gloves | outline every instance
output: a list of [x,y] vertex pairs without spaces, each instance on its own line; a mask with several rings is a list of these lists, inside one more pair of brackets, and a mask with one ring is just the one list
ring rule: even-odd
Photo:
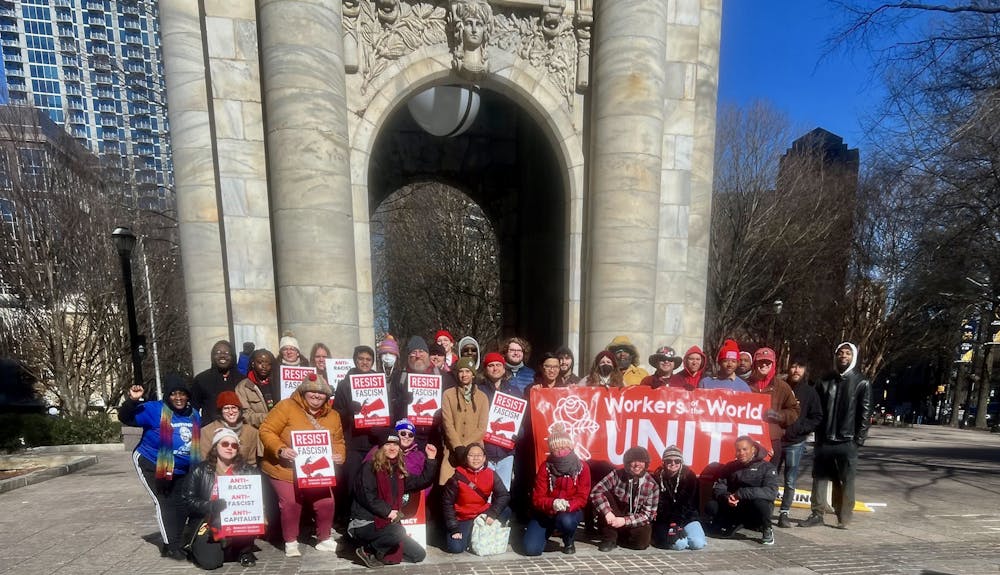
[[781,423],[781,418],[779,412],[773,409],[769,409],[766,413],[765,417],[768,422],[775,423]]
[[227,506],[227,500],[217,499],[209,502],[210,510],[212,514],[218,514],[225,510]]
[[563,512],[568,511],[569,507],[569,502],[564,499],[558,498],[553,501],[553,509],[557,512]]

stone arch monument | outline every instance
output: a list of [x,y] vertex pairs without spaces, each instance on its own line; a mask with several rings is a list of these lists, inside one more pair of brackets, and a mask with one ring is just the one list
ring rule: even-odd
[[274,348],[281,330],[293,329],[304,347],[321,340],[342,356],[359,343],[374,344],[369,215],[374,211],[373,168],[381,162],[376,142],[399,127],[393,122],[408,99],[427,87],[471,83],[511,106],[481,107],[479,115],[516,109],[517,124],[534,123],[525,133],[540,133],[551,164],[554,204],[561,207],[558,303],[558,338],[579,353],[581,367],[615,335],[630,334],[643,355],[663,343],[679,348],[701,342],[704,319],[721,11],[721,0],[256,0],[176,0],[161,3],[161,30],[169,104],[180,234],[195,369],[208,365],[208,349],[218,338]]

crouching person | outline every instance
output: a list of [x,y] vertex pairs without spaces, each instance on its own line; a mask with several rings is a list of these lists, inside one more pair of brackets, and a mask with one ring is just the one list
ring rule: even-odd
[[450,553],[462,553],[468,548],[475,519],[481,515],[486,515],[485,521],[490,526],[496,521],[505,522],[511,515],[509,507],[510,495],[499,475],[486,465],[486,455],[483,446],[477,443],[472,443],[465,449],[464,460],[444,486],[442,496],[446,526],[448,535],[446,549]]
[[212,570],[221,567],[225,561],[238,560],[243,567],[256,565],[256,558],[252,552],[254,536],[225,538],[221,535],[220,514],[227,506],[227,501],[219,498],[216,483],[218,476],[235,475],[258,475],[257,470],[245,462],[240,450],[240,440],[236,432],[227,427],[221,427],[214,433],[211,446],[206,459],[194,468],[186,482],[183,497],[191,516],[200,520],[190,547],[192,560],[203,569]]
[[687,549],[698,550],[706,546],[706,537],[699,519],[699,480],[696,474],[688,467],[684,465],[683,456],[679,448],[671,444],[662,454],[662,466],[655,476],[660,489],[656,517],[652,526],[652,540],[655,548],[681,550]]
[[771,519],[778,488],[778,478],[775,466],[764,460],[768,453],[749,436],[740,436],[735,443],[736,459],[724,465],[713,487],[713,499],[706,504],[706,512],[711,517],[713,527],[724,537],[730,537],[742,527],[759,530],[762,534],[761,543],[766,546],[774,544]]
[[645,448],[633,446],[624,453],[624,469],[612,471],[593,487],[590,498],[599,522],[601,538],[598,550],[606,553],[621,545],[627,548],[639,550],[648,548],[651,538],[651,526],[658,505],[659,487],[648,469],[650,458]]
[[406,459],[402,456],[399,437],[391,433],[386,435],[372,459],[364,462],[355,483],[351,517],[347,533],[357,545],[356,554],[367,567],[374,568],[389,564],[397,564],[404,560],[417,563],[425,559],[426,551],[418,543],[408,536],[400,522],[403,518],[401,512],[404,506],[404,496],[412,492],[421,490],[431,485],[438,471],[437,449],[429,443],[424,450],[427,458],[420,475],[411,475],[407,470]]
[[538,468],[532,495],[532,516],[524,535],[524,554],[530,556],[541,555],[549,538],[556,529],[563,539],[563,554],[575,554],[574,536],[578,526],[583,517],[583,510],[586,506],[591,487],[589,467],[580,460],[573,450],[574,444],[572,438],[564,431],[553,431],[548,438],[549,456]]

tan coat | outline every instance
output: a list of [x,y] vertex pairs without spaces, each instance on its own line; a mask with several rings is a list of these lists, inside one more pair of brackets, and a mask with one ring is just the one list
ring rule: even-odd
[[[259,436],[258,430],[252,426],[247,424],[243,424],[238,434],[240,445],[239,451],[248,465],[256,466],[260,447]],[[223,427],[224,423],[220,420],[216,420],[202,428],[200,433],[202,438],[200,442],[201,454],[202,461],[206,459],[212,447],[211,442],[216,431]]]
[[[254,427],[259,429],[261,425],[268,413],[267,405],[264,397],[256,385],[250,379],[246,378],[236,385],[235,391],[239,398],[240,398],[244,422],[249,424]],[[272,393],[278,394],[274,398],[280,397],[280,390],[276,384]]]
[[[282,400],[270,411],[260,427],[260,437],[263,447],[261,470],[270,477],[283,481],[292,482],[294,478],[294,471],[291,462],[280,459],[277,453],[281,448],[291,448],[291,431],[307,431],[316,429],[307,415],[307,407],[301,393],[296,392],[290,398]],[[346,446],[340,417],[326,401],[315,418],[321,427],[330,431],[332,452],[342,458],[346,458]],[[339,482],[348,478],[337,478]]]
[[447,389],[443,393],[442,404],[442,419],[444,430],[444,457],[442,461],[439,483],[444,485],[455,471],[450,461],[451,454],[456,447],[468,445],[472,443],[482,443],[487,426],[490,406],[489,398],[474,384],[472,399],[475,406],[474,411],[472,404],[465,400],[461,390],[458,386]]

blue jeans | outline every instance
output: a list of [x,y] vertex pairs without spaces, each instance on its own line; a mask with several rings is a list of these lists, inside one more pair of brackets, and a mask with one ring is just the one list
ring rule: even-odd
[[683,526],[685,537],[679,538],[672,543],[668,545],[668,538],[669,524],[662,522],[653,523],[652,541],[654,546],[661,549],[683,550],[685,549],[698,550],[704,548],[707,543],[706,535],[702,526],[699,521],[695,520]]
[[[446,548],[447,552],[456,554],[465,552],[469,547],[471,535],[475,518],[464,521],[458,521],[458,528],[461,538],[457,539],[453,538],[451,533],[446,534]],[[509,507],[503,510],[498,519],[501,522],[506,523],[512,514]]]
[[786,512],[790,510],[792,503],[794,499],[795,487],[799,473],[801,460],[805,449],[805,441],[794,444],[787,444],[783,446],[784,481],[783,488],[783,494],[780,508],[780,512]]
[[514,458],[512,454],[498,461],[494,462],[491,461],[487,463],[489,468],[495,471],[502,481],[505,487],[510,491],[513,471]]
[[571,512],[558,512],[554,517],[535,511],[524,534],[524,553],[528,556],[537,556],[542,554],[548,539],[552,534],[554,530],[560,531],[565,546],[573,543],[576,530],[583,517],[583,510],[579,510]]

